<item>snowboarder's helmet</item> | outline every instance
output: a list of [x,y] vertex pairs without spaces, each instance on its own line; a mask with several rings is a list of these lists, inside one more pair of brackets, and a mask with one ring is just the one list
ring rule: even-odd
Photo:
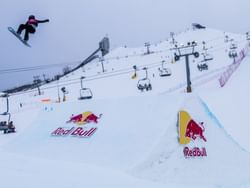
[[30,15],[29,18],[30,19],[35,19],[35,16],[34,15]]

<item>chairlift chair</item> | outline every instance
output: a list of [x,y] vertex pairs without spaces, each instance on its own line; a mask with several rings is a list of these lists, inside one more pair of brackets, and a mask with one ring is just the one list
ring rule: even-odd
[[4,94],[0,96],[1,97],[7,98],[6,99],[6,111],[0,114],[0,115],[4,116],[8,116],[8,123],[9,123],[11,118],[11,114],[9,112],[9,98],[8,100],[9,95],[8,94]]
[[233,40],[231,40],[231,43],[229,48],[231,49],[229,50],[233,50],[237,49],[237,45],[235,41]]
[[80,89],[80,95],[79,100],[91,99],[93,96],[92,91],[88,88],[84,88]]
[[248,32],[246,32],[246,39],[249,40],[250,40],[250,33]]
[[205,62],[213,60],[213,56],[209,54],[203,54],[203,60],[200,62]]
[[171,70],[169,68],[165,68],[164,69],[163,64],[165,61],[162,61],[162,63],[161,68],[158,68],[159,72],[159,74],[161,77],[170,76],[171,74]]
[[137,88],[141,91],[147,90],[146,91],[152,90],[152,86],[149,79],[147,78],[142,78],[144,79],[141,79],[138,81]]
[[84,88],[83,85],[83,79],[86,77],[81,77],[81,84],[80,95],[79,100],[91,99],[93,96],[92,92],[90,88]]
[[161,69],[159,67],[159,73],[160,71],[159,75],[162,77],[171,76],[171,70],[169,68],[165,68]]
[[149,80],[148,75],[147,68],[145,67],[142,69],[145,70],[146,75],[145,78],[139,80],[137,84],[137,88],[141,91],[144,91],[144,89],[147,91],[152,90],[152,86],[150,82],[150,78]]
[[228,56],[229,54],[229,58],[234,58],[238,56],[237,51],[235,50],[230,50]]
[[205,63],[199,63],[198,62],[197,67],[199,71],[208,70],[208,65]]

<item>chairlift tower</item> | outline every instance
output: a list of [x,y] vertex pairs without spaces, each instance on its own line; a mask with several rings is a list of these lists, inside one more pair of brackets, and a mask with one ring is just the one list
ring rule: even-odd
[[38,90],[38,95],[41,95],[40,85],[41,83],[40,76],[33,76],[34,80],[33,81],[36,86]]
[[194,49],[197,45],[197,44],[194,40],[192,43],[188,42],[186,46],[183,45],[179,47],[176,44],[174,49],[173,47],[173,49],[178,53],[174,53],[175,58],[175,62],[176,61],[180,60],[181,57],[185,57],[186,67],[187,84],[187,91],[188,93],[192,92],[190,76],[189,58],[189,56],[193,55],[196,58],[200,57],[199,56],[199,52],[195,51]]
[[172,42],[171,40],[172,44],[176,44],[175,38],[174,37],[175,33],[174,32],[170,32],[170,36],[172,40]]
[[147,49],[147,50],[146,54],[150,54],[151,53],[149,47],[150,47],[150,43],[148,41],[147,43],[146,41],[145,46]]

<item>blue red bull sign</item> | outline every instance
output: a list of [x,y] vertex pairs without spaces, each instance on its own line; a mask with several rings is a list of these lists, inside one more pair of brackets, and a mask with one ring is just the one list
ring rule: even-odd
[[[197,140],[204,143],[208,141],[207,140],[205,136],[205,131],[204,122],[198,122],[192,119],[188,112],[184,111],[180,111],[179,114],[179,143],[182,145],[186,145],[190,143],[191,141],[195,143]],[[187,145],[185,148],[184,146],[183,152],[185,157],[203,157],[207,156],[206,148],[205,147],[199,148],[200,147],[189,148]]]
[[[72,115],[66,123],[68,124],[71,123],[75,124],[77,126],[69,127],[60,127],[55,130],[50,134],[53,136],[65,136],[63,137],[70,136],[84,138],[88,138],[92,136],[97,130],[98,129],[96,125],[97,124],[99,119],[101,118],[102,114],[101,114],[98,116],[97,116],[93,113],[89,111],[76,115]],[[89,124],[89,126],[83,126],[87,124]]]

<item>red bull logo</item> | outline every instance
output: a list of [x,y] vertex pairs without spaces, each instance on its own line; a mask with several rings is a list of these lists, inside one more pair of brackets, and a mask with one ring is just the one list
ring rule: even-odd
[[100,119],[102,115],[101,113],[99,116],[97,116],[93,113],[89,111],[76,115],[72,115],[72,117],[70,118],[71,119],[66,122],[69,123],[74,123],[78,125],[83,125],[87,123],[92,123],[90,122],[98,123],[98,119]]
[[199,124],[195,122],[195,121],[191,119],[188,123],[186,130],[186,132],[185,136],[193,139],[194,140],[198,137],[205,141],[206,143],[206,139],[203,134],[203,133],[205,130],[205,128],[203,126],[203,122],[202,122]]
[[[179,143],[184,145],[189,144],[192,139],[193,141],[197,140],[197,138],[203,142],[207,142],[207,140],[205,136],[204,135],[205,130],[204,123],[202,122],[198,123],[194,120],[191,117],[186,111],[180,111],[179,114]],[[205,147],[200,148],[196,147],[192,148],[186,147],[183,150],[184,156],[187,157],[202,157],[207,156],[206,149]]]
[[[82,127],[73,127],[69,128],[65,127],[60,127],[55,130],[51,133],[51,136],[71,136],[83,138],[88,138],[90,137],[96,132],[97,128],[96,126],[93,126],[90,124],[90,126]],[[72,115],[70,118],[66,123],[73,123],[77,125],[83,125],[89,123],[91,123],[97,124],[99,119],[101,118],[102,114],[101,114],[98,116],[97,116],[93,113],[89,111],[76,115]]]
[[73,127],[69,129],[61,127],[59,127],[59,128],[52,132],[51,135],[54,136],[70,136],[68,135],[72,136],[84,138],[88,138],[90,137],[96,132],[97,128],[96,127],[88,128],[90,129],[85,128],[85,129],[81,127],[75,128],[77,127]]
[[202,157],[207,156],[206,149],[204,147],[200,149],[201,148],[195,147],[192,149],[191,149],[187,147],[186,146],[183,150],[184,155],[186,158],[189,157]]
[[191,140],[195,140],[198,138],[206,142],[207,140],[204,135],[205,129],[203,125],[204,123],[202,122],[198,123],[192,119],[188,113],[189,112],[184,111],[180,111],[179,114],[179,140],[180,144],[186,144],[190,143]]

